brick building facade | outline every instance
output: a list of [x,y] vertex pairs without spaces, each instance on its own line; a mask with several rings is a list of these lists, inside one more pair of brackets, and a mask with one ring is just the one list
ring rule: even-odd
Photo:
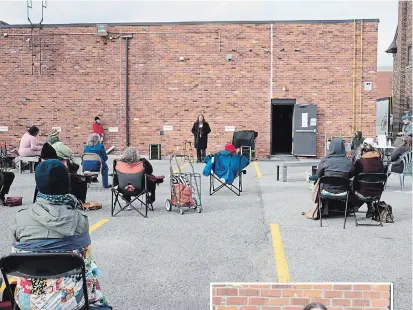
[[[144,154],[148,154],[148,144],[161,143],[164,155],[180,152],[184,140],[192,140],[191,127],[198,114],[204,114],[212,129],[208,151],[216,151],[232,139],[232,132],[225,131],[225,126],[235,126],[237,130],[256,130],[259,134],[256,144],[258,158],[271,154],[272,132],[271,99],[294,98],[298,104],[318,104],[317,125],[317,155],[324,155],[324,136],[348,136],[360,126],[366,136],[375,134],[375,113],[377,62],[377,42],[378,20],[339,20],[335,21],[313,21],[129,24],[111,24],[107,26],[108,36],[97,36],[95,24],[47,25],[32,30],[27,26],[0,25],[0,107],[2,111],[1,126],[8,126],[8,131],[0,132],[0,141],[16,147],[27,126],[37,125],[44,136],[54,127],[62,127],[62,139],[75,151],[80,153],[90,131],[94,116],[100,115],[106,128],[116,132],[107,132],[107,144],[122,150],[128,140]],[[128,61],[129,92],[126,96],[125,72]],[[173,131],[159,132],[166,125],[173,126]],[[371,82],[372,89],[363,88],[363,82]],[[129,113],[126,117],[126,97],[128,98]],[[128,57],[126,61],[126,44],[128,44]],[[124,35],[133,37],[125,40]]]
[[377,95],[376,93],[377,98],[381,98],[390,97],[392,96],[392,82],[393,72],[392,68],[388,69],[389,68],[379,68],[377,74],[376,84],[377,86]]
[[371,284],[337,284],[330,283],[314,284],[310,283],[306,284],[282,284],[278,283],[270,284],[246,284],[213,284],[211,288],[211,310],[302,310],[307,304],[318,302],[324,305],[330,310],[386,310],[391,309],[391,293],[392,287],[388,284],[371,283]]
[[398,26],[394,40],[386,52],[393,53],[394,58],[393,65],[393,78],[392,82],[393,100],[393,106],[394,124],[393,122],[394,134],[400,131],[402,126],[401,117],[403,115],[407,112],[411,113],[413,105],[412,92],[412,31],[412,1],[399,1],[398,10]]

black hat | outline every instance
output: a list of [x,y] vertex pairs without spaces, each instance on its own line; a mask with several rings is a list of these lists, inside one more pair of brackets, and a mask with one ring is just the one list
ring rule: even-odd
[[55,159],[52,159],[41,162],[37,167],[35,173],[35,178],[37,187],[40,193],[51,195],[64,195],[70,193],[70,183],[69,174],[67,169],[61,161]]

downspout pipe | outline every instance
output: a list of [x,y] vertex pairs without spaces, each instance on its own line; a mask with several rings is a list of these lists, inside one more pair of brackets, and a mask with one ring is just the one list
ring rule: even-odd
[[126,143],[126,147],[129,147],[130,143],[130,135],[129,114],[129,63],[129,41],[132,37],[132,35],[125,35],[120,38],[125,40],[125,121]]

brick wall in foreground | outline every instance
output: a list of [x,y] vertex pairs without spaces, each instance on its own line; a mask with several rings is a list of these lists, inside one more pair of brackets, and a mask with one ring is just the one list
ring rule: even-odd
[[217,284],[212,286],[212,296],[211,298],[213,310],[301,310],[308,304],[314,302],[319,302],[323,304],[330,310],[388,310],[390,302],[390,284],[374,284],[370,285],[362,284]]

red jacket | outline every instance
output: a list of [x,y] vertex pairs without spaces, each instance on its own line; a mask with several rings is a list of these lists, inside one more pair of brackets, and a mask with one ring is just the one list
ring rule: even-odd
[[98,135],[102,135],[104,134],[104,130],[102,125],[95,122],[94,121],[92,128],[93,133],[100,134]]

